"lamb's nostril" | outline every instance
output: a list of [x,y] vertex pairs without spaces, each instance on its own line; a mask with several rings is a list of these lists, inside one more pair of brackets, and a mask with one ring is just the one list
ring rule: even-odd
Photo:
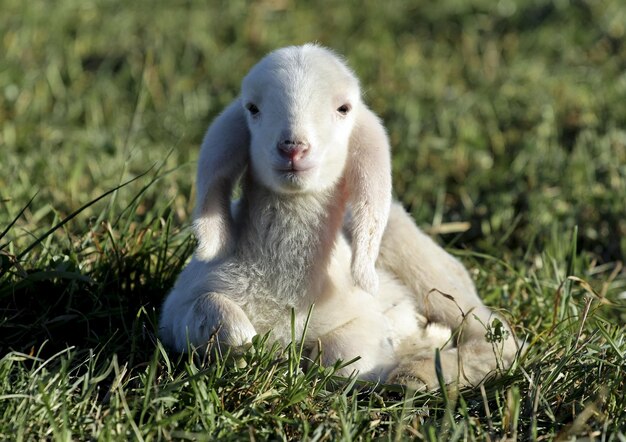
[[298,141],[284,140],[279,142],[277,146],[280,155],[283,157],[292,161],[297,161],[301,159],[305,156],[307,152],[309,147],[306,143]]

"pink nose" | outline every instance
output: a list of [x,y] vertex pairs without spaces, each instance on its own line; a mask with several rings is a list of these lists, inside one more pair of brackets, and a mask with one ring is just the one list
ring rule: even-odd
[[302,141],[296,141],[288,139],[279,142],[277,146],[279,153],[283,158],[291,160],[292,162],[301,160],[307,153],[309,149],[309,145]]

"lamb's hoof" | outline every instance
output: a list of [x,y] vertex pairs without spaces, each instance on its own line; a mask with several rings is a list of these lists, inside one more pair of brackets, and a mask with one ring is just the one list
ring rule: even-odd
[[405,386],[406,388],[416,392],[420,392],[427,391],[428,387],[426,383],[413,372],[404,370],[400,367],[391,373],[388,379],[388,383],[393,384],[397,384]]

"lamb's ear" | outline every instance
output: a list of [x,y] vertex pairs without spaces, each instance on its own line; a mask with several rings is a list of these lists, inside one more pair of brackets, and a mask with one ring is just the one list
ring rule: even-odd
[[235,242],[230,204],[233,187],[247,165],[249,152],[250,135],[242,105],[239,98],[231,103],[213,122],[204,137],[198,163],[196,205],[193,225],[198,244],[196,255],[200,260],[210,260],[224,256],[232,250]]
[[346,177],[349,188],[352,217],[349,227],[352,239],[352,260],[351,271],[355,283],[371,294],[378,294],[378,279],[375,267],[383,234],[387,223],[390,209],[392,188],[391,176],[390,146],[385,129],[378,117],[364,105],[359,107],[354,128],[350,139],[349,154],[346,166]]

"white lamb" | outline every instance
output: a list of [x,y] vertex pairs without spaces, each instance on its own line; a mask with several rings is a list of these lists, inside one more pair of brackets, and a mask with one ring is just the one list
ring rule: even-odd
[[[444,382],[475,385],[499,369],[510,367],[518,346],[508,326],[482,303],[465,268],[417,228],[412,219],[398,203],[391,203],[390,152],[386,133],[378,118],[362,103],[358,79],[336,54],[315,44],[278,49],[261,60],[243,80],[241,94],[211,125],[202,145],[197,178],[197,203],[194,226],[199,245],[194,257],[183,271],[164,304],[159,328],[164,344],[183,352],[189,345],[204,346],[213,336],[221,346],[240,346],[271,330],[271,337],[284,344],[291,340],[290,317],[294,309],[298,337],[311,304],[315,305],[305,339],[312,358],[320,351],[323,364],[361,357],[338,374],[349,375],[356,369],[360,378],[433,389],[439,385],[435,367],[435,349],[439,348]],[[241,177],[243,197],[231,204],[233,186]],[[501,326],[499,339],[486,339],[488,328]]]

